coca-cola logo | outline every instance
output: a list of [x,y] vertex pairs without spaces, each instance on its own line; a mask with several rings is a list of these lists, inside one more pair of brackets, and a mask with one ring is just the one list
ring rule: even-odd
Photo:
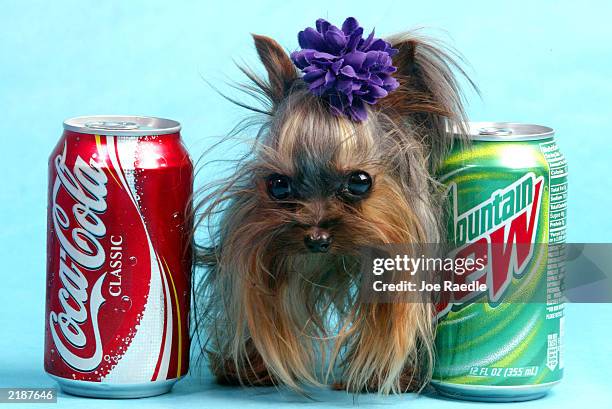
[[[89,282],[82,270],[97,271],[105,264],[106,256],[101,240],[106,234],[106,226],[100,217],[107,209],[107,177],[101,165],[93,157],[87,162],[77,155],[72,172],[66,165],[67,148],[65,144],[63,152],[54,159],[56,177],[53,184],[51,213],[55,235],[60,245],[60,257],[58,275],[62,285],[57,294],[61,311],[51,311],[49,315],[49,324],[52,337],[58,353],[67,364],[77,370],[85,372],[94,370],[102,361],[103,351],[98,320],[98,313],[105,300],[102,294],[102,286],[106,273],[99,276],[89,292]],[[63,190],[75,201],[71,209],[62,207],[58,202],[58,195]],[[88,338],[84,329],[90,318],[94,340]],[[94,351],[86,354],[82,351],[91,351],[92,347]]]

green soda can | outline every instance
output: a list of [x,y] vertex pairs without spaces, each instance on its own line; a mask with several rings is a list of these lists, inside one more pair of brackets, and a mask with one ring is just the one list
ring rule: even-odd
[[566,226],[567,188],[567,163],[556,145],[553,129],[542,126],[514,123],[469,123],[470,145],[456,146],[445,159],[438,174],[448,190],[449,202],[448,230],[452,253],[474,258],[482,257],[484,267],[453,278],[464,283],[476,282],[486,285],[486,290],[445,293],[437,304],[438,322],[436,340],[436,360],[432,383],[441,394],[460,399],[487,401],[523,401],[542,397],[561,380],[563,372],[562,344],[564,328],[563,284]]

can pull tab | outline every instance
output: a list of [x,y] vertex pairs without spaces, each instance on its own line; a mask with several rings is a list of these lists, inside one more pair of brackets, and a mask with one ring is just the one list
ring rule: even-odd
[[85,123],[85,126],[91,129],[110,130],[130,130],[139,129],[139,125],[135,122],[121,121],[93,121]]
[[498,127],[483,127],[478,130],[478,134],[480,135],[497,136],[508,136],[513,134],[512,130],[508,128]]

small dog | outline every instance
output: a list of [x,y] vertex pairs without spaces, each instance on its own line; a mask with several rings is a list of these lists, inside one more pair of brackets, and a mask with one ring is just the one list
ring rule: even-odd
[[432,303],[359,303],[360,250],[365,246],[393,243],[437,243],[443,236],[442,207],[432,170],[452,142],[448,127],[461,127],[465,118],[460,90],[453,70],[465,75],[455,61],[456,55],[415,33],[406,33],[387,39],[362,38],[358,23],[349,17],[340,30],[322,19],[298,36],[304,50],[288,55],[274,39],[254,34],[255,47],[268,75],[266,80],[243,68],[251,82],[243,88],[266,105],[264,109],[233,101],[263,116],[249,154],[236,162],[233,175],[207,191],[196,207],[197,225],[206,225],[210,243],[197,247],[197,263],[207,271],[196,292],[196,324],[206,338],[202,348],[208,356],[212,372],[220,383],[254,385],[284,384],[300,392],[303,385],[330,383],[352,392],[375,391],[386,394],[420,389],[427,382],[432,367],[434,328]]

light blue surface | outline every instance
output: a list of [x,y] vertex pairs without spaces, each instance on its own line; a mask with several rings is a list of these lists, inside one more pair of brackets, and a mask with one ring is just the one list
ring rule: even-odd
[[[30,386],[53,385],[42,372],[44,309],[46,170],[47,157],[60,135],[62,119],[78,115],[108,113],[145,114],[172,118],[183,122],[185,142],[195,158],[211,143],[210,135],[221,135],[235,124],[242,112],[215,94],[202,80],[202,76],[227,90],[222,81],[241,79],[231,60],[244,60],[257,67],[249,32],[271,35],[291,50],[297,46],[296,33],[322,16],[337,23],[354,14],[367,29],[376,26],[378,34],[384,35],[419,25],[441,29],[428,31],[445,39],[461,51],[471,64],[470,73],[481,88],[483,100],[469,93],[471,119],[533,122],[556,128],[559,144],[570,165],[569,241],[608,242],[612,239],[610,156],[612,46],[611,2],[515,1],[501,7],[490,1],[421,2],[307,1],[53,1],[0,0],[0,139],[3,149],[0,159],[0,255],[2,259],[0,309],[0,386]],[[567,332],[567,375],[562,385],[547,399],[523,405],[535,407],[610,407],[612,311],[611,306],[573,305],[568,307]],[[305,401],[291,394],[214,387],[209,381],[186,380],[179,383],[174,393],[158,398],[128,402],[131,406],[212,407],[291,405],[308,407],[325,405],[352,406],[352,397],[330,391],[318,397],[319,403]],[[360,396],[358,402],[380,406],[439,407],[478,406],[473,404],[422,398]],[[66,407],[120,406],[127,403],[84,400],[63,395],[59,401]],[[206,168],[199,173],[198,184],[212,177]]]
[[[565,376],[560,385],[556,386],[548,396],[539,400],[521,403],[495,404],[513,407],[590,409],[609,408],[612,397],[610,381],[612,374],[610,367],[612,351],[609,339],[609,330],[612,326],[612,305],[574,304],[566,306]],[[158,408],[166,407],[175,409],[188,408],[255,408],[286,407],[300,408],[337,407],[353,407],[353,396],[343,392],[321,391],[312,395],[312,401],[287,391],[280,392],[273,388],[250,388],[224,387],[216,385],[209,376],[195,373],[178,382],[170,394],[150,398],[131,400],[115,400],[85,399],[63,394],[59,396],[60,407],[65,408],[147,407]],[[3,332],[0,336],[0,387],[54,387],[55,383],[42,371],[42,349],[41,344],[42,330],[31,328],[32,323],[42,327],[41,319],[17,325],[13,318],[11,331]],[[412,394],[384,397],[362,394],[355,397],[360,407],[392,408],[401,407],[418,409],[423,408],[467,408],[486,407],[492,404],[448,400],[432,395],[416,397]],[[25,334],[13,335],[19,339],[14,341],[12,330],[22,330]]]

